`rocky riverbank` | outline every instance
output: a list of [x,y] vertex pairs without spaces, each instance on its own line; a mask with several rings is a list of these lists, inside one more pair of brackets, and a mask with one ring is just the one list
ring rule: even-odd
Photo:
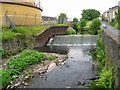
[[[32,65],[21,73],[21,75],[17,76],[18,75],[14,75],[13,78],[17,78],[15,79],[10,81],[10,83],[7,88],[7,89],[11,89],[16,87],[20,85],[24,86],[24,87],[28,85],[30,84],[28,83],[32,80],[31,79],[36,77],[41,76],[46,72],[50,72],[53,68],[59,65],[66,60],[67,56],[68,55],[64,55],[52,53],[45,53],[46,55],[46,57],[50,56],[54,56],[58,57],[54,60],[50,60],[48,59],[44,61],[39,62],[38,64]],[[1,65],[4,66],[3,68],[5,68],[6,63],[8,62],[6,62]]]

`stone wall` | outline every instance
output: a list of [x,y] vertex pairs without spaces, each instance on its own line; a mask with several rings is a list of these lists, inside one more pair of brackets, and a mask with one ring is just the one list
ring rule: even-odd
[[120,88],[120,31],[114,30],[104,30],[106,31],[102,32],[102,36],[105,46],[106,53],[107,57],[109,63],[113,66],[114,70],[113,74],[115,78],[115,83],[114,84],[115,88]]

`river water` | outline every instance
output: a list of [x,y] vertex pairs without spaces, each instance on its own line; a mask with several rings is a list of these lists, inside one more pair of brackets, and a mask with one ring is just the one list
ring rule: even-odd
[[[48,46],[41,47],[40,46],[39,51],[53,53],[67,54],[68,55],[68,59],[62,64],[58,66],[57,66],[51,71],[50,72],[46,72],[42,77],[38,77],[32,80],[32,81],[29,86],[26,87],[29,88],[85,88],[89,79],[94,78],[97,74],[95,70],[96,69],[92,67],[92,60],[91,62],[92,57],[88,55],[90,50],[94,49],[93,48],[96,44],[96,40],[98,39],[96,35],[63,35],[59,36],[55,36],[54,38],[51,38],[47,45]],[[85,85],[82,85],[83,84]]]

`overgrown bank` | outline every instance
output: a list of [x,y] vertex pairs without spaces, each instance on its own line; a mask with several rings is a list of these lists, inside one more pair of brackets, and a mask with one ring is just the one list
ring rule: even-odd
[[91,56],[92,54],[93,60],[94,60],[98,62],[98,67],[97,68],[99,71],[99,79],[98,79],[94,81],[90,82],[90,87],[94,89],[97,88],[113,89],[114,89],[114,77],[113,73],[114,69],[110,61],[109,61],[107,56],[108,56],[106,52],[105,51],[105,46],[103,42],[103,40],[101,36],[101,32],[104,30],[100,30],[98,34],[99,40],[97,40],[97,45],[93,51],[91,51]]
[[[55,26],[53,25],[47,25],[45,26],[20,26],[13,28],[8,28],[10,29],[6,28],[2,29],[2,48],[0,48],[1,53],[2,51],[3,57],[4,58],[6,58],[11,55],[14,55],[24,50],[25,49],[30,48],[28,49],[33,49],[35,47],[36,43],[35,38],[36,40],[36,37],[42,33],[44,31],[48,29],[48,27],[53,26]],[[59,26],[60,26],[63,24],[59,24],[55,25],[59,30]],[[44,36],[43,39],[45,38]]]
[[6,65],[0,72],[0,77],[1,81],[0,83],[2,84],[2,88],[4,88],[8,87],[8,89],[11,88],[13,88],[21,84],[26,85],[26,80],[30,78],[42,75],[42,73],[46,72],[49,68],[50,63],[56,63],[54,64],[58,65],[63,62],[66,58],[66,55],[62,55],[51,53],[51,54],[39,52],[34,50],[30,50],[26,49],[28,50],[24,50],[20,55],[10,59],[6,64]]

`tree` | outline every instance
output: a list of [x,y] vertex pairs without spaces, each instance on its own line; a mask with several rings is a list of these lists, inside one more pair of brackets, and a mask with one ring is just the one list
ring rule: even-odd
[[77,27],[80,31],[81,29],[81,33],[83,31],[85,26],[86,26],[86,22],[87,23],[85,19],[81,19],[79,23],[78,22]]
[[73,18],[73,21],[72,28],[76,30],[77,32],[77,27],[78,19],[77,18]]
[[73,18],[73,23],[77,23],[78,21],[78,19],[77,18]]
[[85,9],[83,10],[81,16],[82,14],[82,19],[89,20],[94,20],[92,19],[96,18],[100,16],[100,12],[98,10],[92,9]]
[[58,17],[58,23],[61,24],[62,24],[66,23],[67,19],[67,15],[65,13],[61,13]]
[[120,31],[120,6],[118,9],[118,12],[114,13],[116,14],[116,19],[118,24],[118,28]]
[[100,19],[96,18],[92,21],[92,24],[90,26],[90,33],[94,35],[97,35],[99,33],[96,31],[100,30],[101,23]]
[[82,27],[82,28],[86,26],[86,20],[85,19],[81,19],[80,23],[80,27]]

